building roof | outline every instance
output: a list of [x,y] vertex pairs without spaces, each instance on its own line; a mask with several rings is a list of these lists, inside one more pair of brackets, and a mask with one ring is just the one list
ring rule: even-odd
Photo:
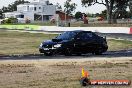
[[[17,6],[22,5],[42,5],[45,6],[43,5],[47,6],[46,4],[37,2],[31,2],[33,3],[28,3],[20,4]],[[50,5],[51,5],[53,4],[47,4]],[[53,5],[54,7],[55,6],[57,5]]]
[[22,5],[45,5],[47,4],[36,2],[31,2],[33,3],[29,3],[19,4]]

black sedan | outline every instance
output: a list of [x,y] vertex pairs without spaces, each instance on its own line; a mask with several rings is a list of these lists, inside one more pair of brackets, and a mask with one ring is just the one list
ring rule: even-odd
[[40,53],[44,53],[44,55],[49,56],[57,54],[62,54],[67,56],[68,54],[68,56],[73,54],[77,54],[78,55],[90,53],[94,54],[99,55],[107,51],[108,47],[107,43],[106,38],[104,38],[90,31],[86,31],[78,30],[76,31],[68,31],[63,33],[59,35],[55,38],[54,39],[45,41],[41,43],[39,49]]

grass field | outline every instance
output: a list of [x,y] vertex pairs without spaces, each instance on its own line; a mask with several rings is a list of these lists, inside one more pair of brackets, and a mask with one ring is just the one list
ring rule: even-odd
[[[16,54],[38,54],[39,52],[38,53],[38,48],[40,44],[43,40],[47,40],[52,38],[58,35],[54,34],[50,34],[34,33],[20,32],[8,31],[4,30],[0,30],[0,53],[1,55]],[[111,51],[128,49],[132,49],[132,42],[124,40],[115,40],[111,39],[106,41],[108,41],[109,49],[107,50]]]
[[30,54],[39,53],[38,50],[38,48],[41,42],[44,40],[53,38],[53,37],[57,35],[51,35],[39,33],[35,34],[29,33],[16,32],[6,31],[2,30],[2,32],[0,29],[0,54],[6,54],[4,55],[11,54]]

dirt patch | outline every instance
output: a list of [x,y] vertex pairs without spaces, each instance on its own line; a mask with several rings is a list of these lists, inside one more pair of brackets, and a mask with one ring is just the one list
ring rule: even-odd
[[[74,59],[64,59],[40,60],[11,60],[1,61],[0,64],[0,88],[82,88],[79,82],[79,80],[81,76],[81,67],[84,67],[85,70],[89,71],[90,77],[92,79],[125,79],[132,80],[132,58],[130,57],[121,57],[119,58],[94,58],[90,59],[86,58]],[[132,85],[128,86],[122,86],[124,87],[118,86],[111,86],[107,88],[132,88]],[[96,88],[106,88],[106,86],[96,86]]]

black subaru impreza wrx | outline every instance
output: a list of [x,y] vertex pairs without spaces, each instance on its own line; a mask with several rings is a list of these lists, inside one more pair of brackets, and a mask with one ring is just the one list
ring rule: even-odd
[[40,53],[44,53],[44,55],[49,56],[57,54],[60,54],[68,56],[73,54],[77,54],[78,55],[90,53],[94,54],[99,55],[107,51],[108,47],[107,43],[106,38],[104,38],[100,36],[97,35],[97,34],[90,31],[87,31],[78,30],[74,31],[68,31],[63,33],[59,35],[55,38],[54,39],[45,41],[41,43],[39,49]]

